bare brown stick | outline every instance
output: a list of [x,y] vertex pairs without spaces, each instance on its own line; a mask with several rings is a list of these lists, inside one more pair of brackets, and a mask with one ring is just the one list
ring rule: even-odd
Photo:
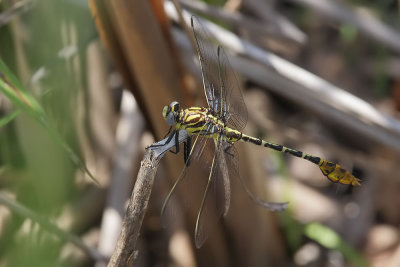
[[4,205],[16,214],[29,219],[37,223],[44,229],[55,234],[63,240],[68,241],[72,243],[84,251],[88,255],[93,259],[97,261],[107,261],[106,257],[101,254],[95,249],[84,244],[80,238],[74,235],[63,230],[53,223],[48,220],[49,219],[38,214],[7,196],[4,192],[0,192],[0,205]]
[[124,219],[121,231],[117,244],[108,266],[131,266],[130,262],[135,250],[137,241],[150,196],[158,164],[152,150],[146,150],[137,178]]
[[[154,144],[146,149],[132,194],[129,202],[118,241],[108,266],[110,267],[119,266],[131,266],[134,259],[135,251],[137,242],[144,216],[146,212],[153,185],[156,172],[158,167],[159,161],[170,149],[176,145],[174,136],[167,143],[168,137],[159,142]],[[179,143],[183,142],[187,138],[187,134],[184,130],[179,132]]]

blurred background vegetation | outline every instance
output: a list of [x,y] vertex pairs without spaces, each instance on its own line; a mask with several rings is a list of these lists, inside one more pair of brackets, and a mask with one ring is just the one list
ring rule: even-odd
[[174,212],[163,229],[160,214],[162,202],[183,166],[182,155],[167,154],[159,167],[148,210],[142,226],[134,266],[400,266],[400,178],[398,165],[400,148],[400,37],[399,2],[392,0],[375,1],[293,0],[239,0],[179,1],[183,10],[177,11],[171,1],[75,0],[0,0],[0,266],[105,266],[112,253],[145,147],[164,136],[168,127],[161,115],[162,107],[177,99],[184,107],[206,104],[195,53],[176,13],[194,14],[235,33],[241,42],[215,33],[228,53],[233,68],[237,71],[249,113],[246,133],[336,161],[361,179],[362,186],[356,188],[331,183],[311,163],[247,144],[238,144],[241,174],[261,199],[290,202],[287,211],[278,214],[263,210],[252,202],[238,185],[234,184],[230,213],[220,220],[202,248],[196,249],[193,242],[194,223],[198,207],[185,206],[185,195],[202,193],[196,184],[174,197]]

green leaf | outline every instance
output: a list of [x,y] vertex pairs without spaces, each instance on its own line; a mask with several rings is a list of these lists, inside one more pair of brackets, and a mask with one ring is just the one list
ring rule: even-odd
[[2,60],[0,58],[0,89],[3,94],[17,107],[26,112],[30,115],[39,120],[45,115],[44,111],[39,104],[32,95],[30,95],[28,91],[23,87],[19,81],[9,70]]
[[39,102],[24,88],[20,82],[11,72],[0,58],[0,91],[18,108],[25,112],[29,115],[35,119],[46,129],[49,134],[68,154],[72,162],[77,166],[84,172],[94,181],[99,184],[97,180],[94,177],[80,158],[70,147],[63,139],[52,125],[47,117],[45,112]]
[[3,127],[4,126],[15,118],[20,112],[20,110],[17,110],[13,112],[0,119],[0,127]]
[[310,223],[305,226],[305,235],[317,242],[326,248],[336,250],[340,252],[350,261],[353,266],[368,266],[367,262],[364,257],[351,246],[347,243],[334,231],[328,227],[318,223]]

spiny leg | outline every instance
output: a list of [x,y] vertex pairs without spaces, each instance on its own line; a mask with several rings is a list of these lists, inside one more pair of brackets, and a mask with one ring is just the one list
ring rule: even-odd
[[171,142],[174,137],[175,139],[175,146],[176,150],[175,152],[170,150],[171,153],[177,154],[179,151],[179,131],[175,129],[168,138],[165,143],[161,144],[153,144],[148,148],[157,147],[161,147],[167,145]]
[[231,143],[227,143],[230,145],[227,145],[227,146],[224,150],[225,153],[229,155],[229,156],[233,158],[234,156],[234,154],[230,152],[230,151],[233,146],[233,144]]
[[170,133],[172,129],[172,127],[171,125],[168,131],[163,138],[163,139],[167,137]]
[[178,154],[179,152],[179,132],[178,130],[174,130],[174,135],[172,136],[175,136],[175,151],[170,150],[170,152],[174,154]]
[[186,166],[189,166],[190,164],[190,160],[189,156],[191,148],[191,138],[190,135],[184,143],[184,162]]
[[[170,136],[167,140],[166,144],[168,144],[174,137],[175,141],[175,151],[170,150],[168,151],[174,154],[178,154],[180,152],[179,135],[179,130],[174,130]],[[190,138],[189,136],[188,138]],[[170,128],[171,130],[171,127]],[[185,142],[186,144],[186,141]]]

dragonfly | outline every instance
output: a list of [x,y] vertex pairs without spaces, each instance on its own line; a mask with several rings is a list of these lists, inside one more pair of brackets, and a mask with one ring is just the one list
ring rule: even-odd
[[183,169],[163,203],[161,213],[164,214],[168,203],[179,184],[191,179],[188,170],[200,166],[206,167],[209,172],[206,182],[196,219],[195,234],[195,243],[197,248],[201,247],[207,239],[207,231],[204,227],[206,209],[212,208],[216,213],[217,220],[222,215],[226,216],[229,208],[231,191],[230,182],[236,176],[245,190],[256,203],[272,211],[283,211],[286,207],[288,202],[269,202],[259,199],[251,192],[239,175],[238,164],[238,153],[233,144],[239,142],[249,143],[289,154],[309,161],[319,167],[323,174],[331,181],[337,183],[356,186],[360,185],[360,180],[336,163],[290,148],[247,135],[242,132],[246,124],[248,115],[247,110],[236,75],[231,66],[224,50],[202,24],[197,17],[191,16],[191,26],[196,44],[197,52],[201,70],[203,87],[208,107],[198,107],[182,108],[178,102],[174,101],[163,108],[162,115],[170,127],[167,136],[166,143],[175,142],[173,153],[179,153],[179,133],[185,131],[188,137],[184,142],[184,150],[183,154],[185,164]]

